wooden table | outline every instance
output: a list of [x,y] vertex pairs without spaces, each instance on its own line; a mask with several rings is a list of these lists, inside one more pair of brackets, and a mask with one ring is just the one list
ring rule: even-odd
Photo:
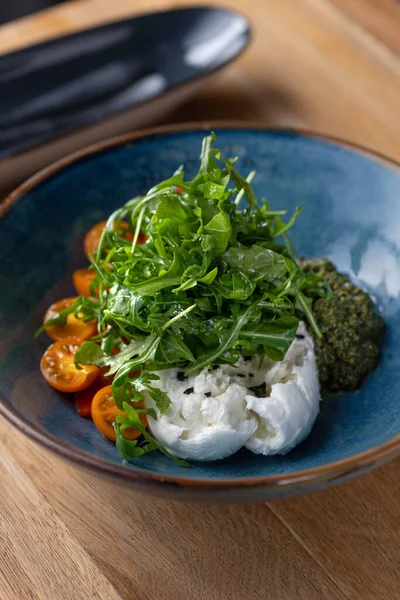
[[[400,494],[399,460],[353,482],[306,497],[264,505],[232,506],[181,504],[141,496],[135,490],[124,491],[82,473],[50,456],[2,421],[0,437],[1,486],[0,509],[1,523],[0,596],[2,600],[48,599],[55,600],[119,599],[146,600],[321,600],[357,599],[391,600],[400,597]],[[400,7],[393,0],[226,0],[224,4],[244,10],[254,24],[254,43],[247,53],[193,100],[169,118],[173,121],[219,118],[259,119],[272,125],[297,125],[332,134],[361,143],[400,160]],[[0,53],[49,37],[143,10],[166,8],[179,3],[163,0],[77,0],[0,28]]]

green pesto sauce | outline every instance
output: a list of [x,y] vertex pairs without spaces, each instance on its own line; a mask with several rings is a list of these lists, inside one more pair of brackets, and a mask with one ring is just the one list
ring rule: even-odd
[[383,328],[383,321],[381,316],[377,314],[373,301],[366,292],[350,282],[347,276],[337,271],[334,265],[326,259],[301,259],[300,264],[304,271],[312,271],[326,280],[331,287],[333,294],[332,299],[320,298],[313,302],[313,313],[322,334],[321,340],[314,336],[314,341],[321,387],[323,395],[344,390],[355,391],[361,387],[366,377],[377,368],[380,358],[380,344]]

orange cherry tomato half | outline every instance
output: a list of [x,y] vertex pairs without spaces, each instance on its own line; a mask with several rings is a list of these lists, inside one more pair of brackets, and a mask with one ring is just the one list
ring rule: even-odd
[[[67,321],[65,325],[54,325],[45,327],[45,331],[53,341],[69,338],[76,338],[81,340],[85,340],[96,334],[97,330],[97,326],[95,321],[85,322],[77,318],[72,313],[67,316]],[[72,304],[76,299],[76,297],[71,297],[69,298],[63,299],[51,305],[47,311],[44,318],[44,322],[53,317],[58,313]]]
[[75,400],[75,404],[77,411],[82,418],[92,419],[91,411],[91,407],[92,401],[95,395],[104,385],[99,376],[87,389],[74,393]]
[[[94,397],[92,403],[92,419],[98,429],[103,435],[103,436],[112,441],[116,441],[116,434],[113,425],[117,416],[119,415],[126,416],[126,413],[117,408],[113,398],[111,386],[106,386],[98,391]],[[124,430],[123,435],[126,439],[133,440],[139,437],[142,433],[138,430],[129,428]],[[145,413],[139,413],[141,422],[143,423],[144,427],[147,427],[147,417]]]
[[[72,277],[74,286],[78,295],[82,295],[88,297],[94,296],[90,291],[90,286],[91,282],[95,279],[96,275],[93,270],[85,269],[79,269],[74,271]],[[95,287],[94,293],[97,297],[99,291]]]
[[62,392],[69,392],[74,393],[86,389],[94,382],[98,375],[99,369],[93,365],[87,365],[80,369],[75,368],[74,358],[76,353],[80,346],[80,340],[73,338],[69,338],[62,340],[58,340],[51,345],[44,353],[41,360],[40,367],[42,374],[49,385]]
[[98,223],[91,228],[87,233],[84,239],[84,249],[85,253],[88,258],[90,254],[93,255],[95,254],[99,243],[102,232],[106,225],[106,221],[101,221],[103,222]]
[[[87,233],[84,240],[84,251],[88,259],[90,254],[95,256],[100,239],[102,233],[106,225],[107,221],[102,221],[93,226]],[[115,225],[114,229],[128,241],[133,241],[133,233],[129,229],[128,223],[122,221]]]

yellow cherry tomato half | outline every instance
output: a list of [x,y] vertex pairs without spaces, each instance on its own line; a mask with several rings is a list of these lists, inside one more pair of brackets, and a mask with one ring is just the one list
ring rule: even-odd
[[86,365],[81,369],[77,369],[74,361],[75,355],[80,346],[80,340],[73,338],[66,338],[68,339],[58,340],[51,345],[44,353],[41,360],[40,367],[42,374],[49,385],[62,392],[69,392],[74,393],[86,389],[94,382],[98,375],[99,371],[98,367],[91,365]]
[[[104,229],[106,225],[107,221],[102,221],[93,226],[87,233],[84,240],[84,250],[88,259],[90,255],[95,255],[99,244],[100,238]],[[129,229],[128,223],[122,221],[117,224],[115,224],[114,229],[122,236],[127,240],[131,242],[133,241],[133,233]]]
[[[96,393],[92,402],[92,419],[98,429],[103,435],[106,438],[112,441],[116,441],[116,434],[113,425],[118,415],[127,416],[125,412],[120,410],[116,405],[113,398],[111,386],[105,386]],[[126,439],[133,440],[137,438],[141,435],[141,432],[132,428],[128,428],[123,431],[123,435]],[[145,413],[139,413],[140,419],[144,426],[147,427],[147,417]]]
[[[74,286],[76,291],[78,295],[82,295],[88,297],[94,296],[90,291],[90,286],[91,282],[95,279],[96,275],[93,270],[85,269],[78,269],[73,272],[72,278]],[[99,291],[95,287],[94,293],[97,297]]]
[[[85,341],[97,333],[97,326],[95,321],[90,321],[86,322],[76,317],[72,313],[67,316],[67,321],[65,325],[53,325],[45,327],[45,331],[53,341],[69,338],[76,338]],[[44,322],[52,318],[60,312],[71,305],[75,301],[77,297],[70,297],[58,301],[50,306],[45,315]]]

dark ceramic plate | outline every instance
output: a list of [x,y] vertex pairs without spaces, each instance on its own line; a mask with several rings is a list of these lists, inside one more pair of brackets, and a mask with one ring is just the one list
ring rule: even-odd
[[198,7],[147,14],[53,40],[0,57],[0,157],[6,157],[74,130],[102,120],[128,108],[137,106],[216,71],[241,53],[248,44],[250,36],[248,23],[242,15],[224,8]]
[[308,134],[235,126],[217,127],[218,145],[226,152],[240,157],[239,166],[245,171],[257,169],[254,185],[257,195],[267,197],[273,206],[286,208],[291,212],[299,203],[305,207],[293,231],[292,241],[298,253],[310,256],[327,256],[375,295],[387,328],[381,365],[357,394],[340,394],[323,402],[320,415],[309,438],[287,456],[265,457],[243,451],[227,460],[206,464],[198,463],[185,470],[160,454],[153,453],[123,466],[113,444],[104,440],[92,423],[79,417],[70,398],[48,388],[39,371],[40,357],[49,342],[44,335],[38,340],[32,338],[49,304],[60,298],[72,295],[71,272],[86,264],[81,244],[86,230],[132,196],[142,193],[184,163],[189,175],[193,175],[204,132],[201,127],[187,126],[130,135],[104,143],[60,162],[33,177],[11,196],[4,207],[0,227],[0,412],[25,433],[57,454],[98,473],[161,495],[223,501],[262,500],[319,489],[369,470],[399,453],[400,405],[400,241],[400,171],[397,165],[361,149]]

